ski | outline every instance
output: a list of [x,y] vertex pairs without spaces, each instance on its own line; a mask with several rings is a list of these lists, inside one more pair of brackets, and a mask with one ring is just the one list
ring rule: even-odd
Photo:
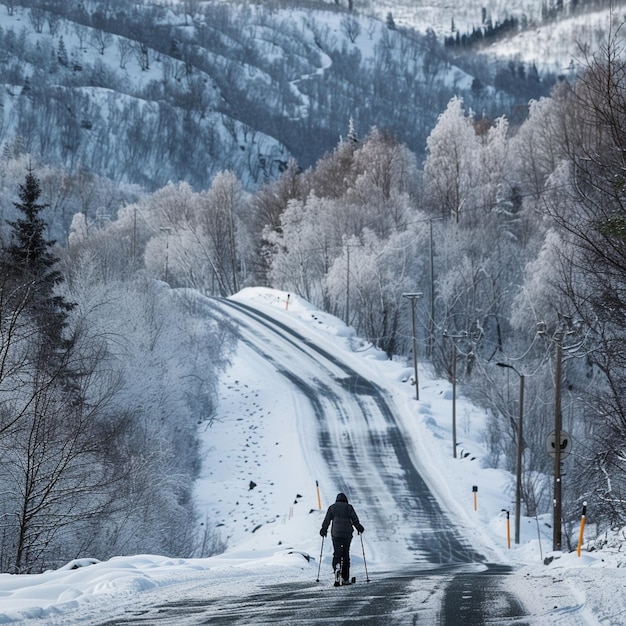
[[333,586],[337,587],[346,585],[355,584],[356,582],[356,577],[353,576],[348,582],[346,582],[341,579],[336,579]]

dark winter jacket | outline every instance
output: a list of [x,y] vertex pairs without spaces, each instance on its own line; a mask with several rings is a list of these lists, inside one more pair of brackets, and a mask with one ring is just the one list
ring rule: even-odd
[[321,533],[325,536],[332,520],[331,537],[351,537],[353,534],[353,526],[360,534],[364,530],[352,505],[348,503],[348,500],[345,494],[339,493],[336,498],[336,502],[329,507],[321,527]]

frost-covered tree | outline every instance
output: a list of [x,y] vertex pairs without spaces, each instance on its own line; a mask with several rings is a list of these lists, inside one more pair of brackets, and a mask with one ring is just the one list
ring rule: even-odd
[[248,218],[248,208],[246,195],[240,182],[232,172],[225,172],[217,175],[208,191],[201,194],[199,199],[197,220],[207,238],[209,258],[217,287],[216,291],[223,296],[231,295],[239,291],[242,281],[245,277],[246,270],[247,242],[245,236],[245,225]]
[[167,281],[173,284],[194,287],[205,293],[227,296],[237,292],[245,281],[252,248],[251,237],[248,227],[250,220],[248,197],[238,179],[229,171],[217,175],[209,189],[200,193],[193,192],[190,186],[184,183],[168,186],[145,200],[143,213],[152,215],[151,234],[145,248],[144,257],[147,268],[162,280],[167,272]]
[[545,209],[561,230],[571,249],[566,279],[561,284],[569,310],[564,312],[579,320],[586,339],[585,359],[589,366],[578,386],[584,383],[585,398],[591,410],[580,416],[587,435],[594,443],[590,461],[583,465],[585,484],[596,505],[609,522],[616,523],[626,517],[623,448],[626,441],[626,361],[623,348],[626,337],[626,297],[626,202],[624,177],[626,146],[626,77],[623,47],[613,37],[597,56],[589,60],[588,69],[573,89],[564,92],[559,102],[563,128],[561,145],[567,163],[556,170],[561,174],[551,186],[559,189],[548,196]]
[[[361,141],[341,141],[335,150],[304,175],[304,185],[300,189],[311,189],[307,198],[291,200],[280,218],[280,227],[264,231],[271,253],[270,281],[277,287],[296,292],[329,311],[343,316],[346,321],[364,330],[368,337],[391,353],[396,345],[398,324],[398,299],[404,277],[391,281],[389,268],[381,269],[387,281],[382,298],[378,293],[375,303],[350,307],[349,303],[354,296],[354,303],[366,300],[371,287],[361,289],[361,297],[357,292],[360,278],[371,274],[370,256],[361,252],[366,243],[372,248],[378,241],[382,247],[402,236],[415,215],[413,196],[418,176],[414,156],[391,135],[375,128]],[[397,257],[404,260],[407,252],[404,245]],[[416,258],[412,265],[420,265],[421,258]]]
[[[192,555],[196,549],[195,514],[191,491],[199,466],[196,431],[198,422],[211,419],[214,408],[217,375],[227,358],[232,339],[228,326],[211,321],[210,304],[200,295],[172,290],[121,265],[109,265],[109,258],[94,253],[105,248],[108,237],[114,250],[121,232],[114,223],[89,233],[79,222],[75,226],[73,261],[67,286],[78,304],[74,316],[102,346],[95,379],[102,386],[109,380],[112,391],[106,405],[107,420],[101,424],[102,462],[113,469],[102,512],[91,525],[91,534],[81,536],[90,553],[104,556],[141,551]],[[170,533],[173,526],[180,530]]]
[[[465,115],[461,100],[453,99],[429,138],[429,152],[424,167],[424,183],[426,195],[423,205],[428,212],[444,213],[434,247],[434,280],[438,305],[434,313],[436,326],[453,334],[461,332],[480,338],[480,352],[492,356],[504,349],[507,337],[509,306],[513,296],[512,285],[519,284],[524,264],[524,242],[521,237],[524,222],[515,193],[513,162],[509,159],[508,124],[502,118],[492,124],[478,123],[471,115]],[[450,351],[441,341],[435,353],[437,366],[450,370]],[[475,345],[467,351],[473,358],[479,346]]]
[[361,228],[367,228],[386,238],[394,232],[405,229],[410,216],[412,201],[411,194],[414,190],[418,174],[414,156],[393,136],[374,128],[355,152],[353,170],[357,173],[352,187],[346,195],[347,202],[359,207],[358,212],[361,216]]
[[315,304],[328,307],[324,294],[324,278],[334,259],[341,250],[341,229],[336,227],[340,218],[339,203],[331,199],[321,199],[311,195],[306,201],[291,200],[282,215],[280,233],[273,232],[267,233],[266,237],[273,250],[270,278],[276,286],[299,294]]
[[[77,535],[89,536],[87,529],[111,499],[113,472],[104,460],[102,430],[104,414],[103,407],[110,392],[100,379],[96,382],[94,375],[102,356],[97,346],[82,342],[85,337],[75,335],[72,347],[66,354],[66,360],[55,369],[23,357],[30,338],[17,328],[10,345],[3,346],[3,356],[10,366],[0,382],[1,407],[0,412],[0,476],[3,486],[0,496],[0,566],[3,572],[36,572],[78,556],[82,547]],[[67,388],[64,367],[81,373],[72,379],[72,389]]]
[[472,193],[473,171],[476,166],[476,159],[478,144],[472,121],[473,115],[464,111],[462,98],[454,97],[449,103],[445,112],[440,115],[437,124],[429,136],[427,142],[427,155],[424,167],[424,182],[429,208],[434,214],[450,217],[458,223],[464,210],[471,209],[468,200]]
[[280,219],[290,200],[297,199],[304,199],[308,194],[305,179],[294,159],[290,159],[285,170],[278,179],[263,186],[251,197],[251,212],[250,229],[252,233],[252,244],[256,253],[252,255],[251,268],[252,274],[260,284],[266,284],[269,268],[269,262],[272,246],[268,241],[266,236],[280,231]]
[[[345,240],[341,255],[337,257],[327,274],[325,281],[329,297],[343,313],[349,324],[353,325],[361,336],[365,336],[375,345],[386,352],[390,358],[408,345],[410,319],[401,293],[419,290],[418,278],[424,274],[424,258],[418,253],[424,242],[425,229],[413,229],[396,233],[387,239],[381,239],[375,233],[365,230],[360,236]],[[420,337],[426,334],[425,328],[418,328]],[[349,303],[349,311],[345,310],[344,303]]]
[[4,571],[37,571],[58,558],[71,558],[76,549],[66,541],[67,535],[87,518],[100,510],[99,492],[107,481],[98,453],[97,435],[100,395],[92,392],[93,372],[98,363],[98,347],[84,344],[82,331],[71,323],[74,305],[70,305],[61,289],[66,288],[63,276],[56,266],[60,259],[51,251],[52,243],[44,237],[46,225],[40,215],[45,205],[38,203],[40,191],[37,179],[29,169],[24,185],[20,186],[20,201],[15,207],[23,216],[10,223],[13,235],[11,243],[2,250],[2,280],[0,284],[0,334],[2,338],[0,375],[0,480],[3,485],[0,501],[0,566]]
[[544,190],[547,179],[565,156],[564,147],[566,125],[564,123],[562,99],[566,90],[564,86],[555,90],[552,98],[544,98],[529,103],[529,111],[528,118],[511,140],[511,157],[516,164],[515,171],[516,181],[523,195],[541,194]]

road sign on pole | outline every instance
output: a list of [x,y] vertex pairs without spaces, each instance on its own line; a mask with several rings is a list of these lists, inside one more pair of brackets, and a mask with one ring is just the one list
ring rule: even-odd
[[[560,440],[559,444],[560,450],[560,457],[561,459],[567,456],[571,451],[572,444],[570,435],[566,431],[562,430],[560,432]],[[554,458],[556,454],[557,438],[556,431],[552,431],[548,436],[546,440],[546,451]]]

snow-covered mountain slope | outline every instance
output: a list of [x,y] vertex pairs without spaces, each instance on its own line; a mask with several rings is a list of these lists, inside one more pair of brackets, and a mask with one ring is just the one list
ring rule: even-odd
[[[419,155],[424,151],[426,138],[451,96],[462,95],[473,109],[496,117],[514,105],[547,92],[550,83],[520,85],[494,99],[492,90],[471,90],[478,68],[467,53],[457,62],[436,38],[424,36],[425,29],[391,29],[384,19],[365,11],[348,12],[345,6],[321,2],[318,7],[281,4],[281,8],[226,2],[106,5],[95,1],[79,13],[63,2],[50,2],[44,12],[26,0],[0,12],[0,82],[4,87],[0,141],[9,155],[24,150],[73,170],[82,166],[117,182],[138,183],[152,189],[173,180],[185,180],[202,189],[219,170],[232,169],[249,187],[276,176],[291,155],[305,168],[334,147],[347,132],[350,117],[362,137],[375,125],[393,132]],[[481,84],[490,86],[496,74],[481,64]]]

